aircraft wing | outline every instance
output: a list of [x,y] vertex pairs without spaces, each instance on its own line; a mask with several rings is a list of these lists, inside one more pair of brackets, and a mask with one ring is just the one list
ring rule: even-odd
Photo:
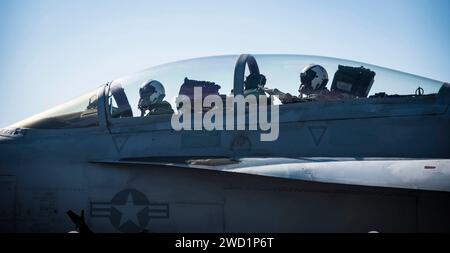
[[125,159],[118,161],[109,160],[95,161],[95,163],[158,166],[162,166],[221,171],[233,173],[240,173],[263,176],[316,182],[381,187],[425,190],[450,192],[450,159],[418,159],[384,158],[357,159],[353,158],[242,158],[234,160],[227,158],[200,158],[196,157],[190,158],[160,157],[154,158]]

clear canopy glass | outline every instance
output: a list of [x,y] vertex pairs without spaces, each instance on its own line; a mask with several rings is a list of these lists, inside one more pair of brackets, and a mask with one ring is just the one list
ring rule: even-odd
[[[328,73],[329,79],[327,87],[330,88],[339,65],[353,67],[363,67],[376,73],[374,82],[367,96],[369,97],[381,92],[387,95],[413,95],[419,92],[424,95],[437,93],[444,82],[438,81],[369,64],[339,59],[315,56],[297,55],[254,55],[259,67],[260,73],[266,77],[267,81],[265,87],[271,89],[276,89],[295,96],[299,95],[300,73],[304,67],[313,64],[318,64],[324,67]],[[175,101],[185,78],[192,80],[212,82],[221,86],[219,91],[220,95],[232,95],[235,65],[239,55],[229,55],[191,59],[157,66],[113,81],[111,86],[123,87],[131,108],[133,117],[142,116],[137,106],[140,98],[139,90],[142,85],[150,80],[156,80],[163,84],[166,94],[165,99],[172,107],[173,111],[177,111]],[[117,106],[112,95],[111,102],[112,107]],[[245,75],[249,75],[248,68]],[[422,91],[418,91],[419,86]],[[119,117],[116,113],[115,117]]]
[[[156,66],[137,73],[120,78],[111,82],[107,106],[112,118],[141,117],[141,112],[138,107],[140,96],[139,91],[142,85],[150,80],[156,80],[164,87],[165,93],[164,101],[168,102],[172,108],[169,113],[178,111],[175,102],[180,93],[180,89],[186,78],[191,80],[212,82],[220,86],[219,94],[225,96],[232,96],[235,66],[239,55],[229,55],[192,59]],[[304,67],[313,64],[318,64],[325,68],[328,73],[329,80],[327,87],[329,90],[339,66],[363,67],[376,73],[374,81],[366,97],[355,97],[351,99],[370,99],[373,95],[381,93],[385,95],[415,95],[418,91],[421,95],[436,94],[442,86],[443,82],[381,67],[363,63],[333,58],[299,55],[254,55],[259,67],[260,73],[265,76],[267,81],[265,87],[269,89],[277,89],[285,93],[289,93],[294,96],[299,95],[300,73]],[[64,104],[15,124],[11,127],[30,128],[55,129],[90,127],[98,125],[97,104],[97,90],[95,90]],[[117,113],[118,109],[124,109],[127,113]],[[250,71],[246,69],[245,77]]]
[[99,125],[97,110],[98,110],[97,101],[97,93],[98,89],[87,93],[68,102],[41,113],[33,116],[17,123],[11,126],[12,127],[46,129],[58,129],[77,128],[94,127]]

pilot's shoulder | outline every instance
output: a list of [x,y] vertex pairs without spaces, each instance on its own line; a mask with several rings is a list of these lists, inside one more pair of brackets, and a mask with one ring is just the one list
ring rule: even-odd
[[159,105],[159,107],[161,110],[165,110],[169,112],[173,112],[173,111],[172,107],[170,103],[166,101],[162,101]]

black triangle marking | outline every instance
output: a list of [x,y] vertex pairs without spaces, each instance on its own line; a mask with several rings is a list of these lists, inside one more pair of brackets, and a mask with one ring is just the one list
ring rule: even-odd
[[308,128],[314,141],[316,145],[319,145],[327,129],[327,127],[325,126],[312,126]]
[[127,136],[116,136],[118,137],[113,137],[114,142],[119,153],[121,152],[127,141],[129,137]]

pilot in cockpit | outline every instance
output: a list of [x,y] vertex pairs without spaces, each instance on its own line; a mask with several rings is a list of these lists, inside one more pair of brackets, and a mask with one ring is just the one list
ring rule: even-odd
[[303,69],[300,74],[300,79],[301,83],[299,89],[299,95],[297,96],[292,95],[289,93],[284,93],[276,89],[266,89],[266,92],[271,95],[275,95],[279,96],[280,101],[284,104],[302,102],[313,100],[338,100],[344,98],[344,95],[339,92],[330,92],[326,86],[329,80],[327,72],[325,68],[320,65],[314,64],[310,64]]
[[140,97],[138,108],[141,112],[141,117],[152,115],[168,114],[172,114],[173,110],[169,102],[163,100],[165,96],[165,90],[163,85],[159,81],[155,80],[149,80],[144,82],[141,87],[139,91]]

